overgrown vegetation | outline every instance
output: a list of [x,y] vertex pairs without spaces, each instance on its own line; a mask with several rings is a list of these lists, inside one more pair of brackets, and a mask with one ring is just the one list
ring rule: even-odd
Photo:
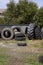
[[43,7],[39,8],[38,7],[36,3],[32,2],[28,2],[28,0],[19,0],[19,2],[17,4],[13,1],[15,0],[11,0],[7,5],[7,8],[4,13],[4,20],[3,18],[1,19],[0,17],[0,24],[28,24],[32,22],[37,24],[39,26],[43,26]]

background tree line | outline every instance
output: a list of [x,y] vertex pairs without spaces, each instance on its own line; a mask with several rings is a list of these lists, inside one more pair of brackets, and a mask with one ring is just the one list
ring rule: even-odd
[[28,2],[28,0],[19,0],[19,2],[17,4],[13,1],[15,0],[11,0],[7,5],[7,9],[6,9],[4,13],[3,11],[4,18],[0,18],[0,24],[15,24],[13,25],[18,24],[25,24],[23,25],[31,23],[36,23],[36,25],[41,26],[43,26],[43,7],[39,8],[38,7],[36,3],[32,2]]

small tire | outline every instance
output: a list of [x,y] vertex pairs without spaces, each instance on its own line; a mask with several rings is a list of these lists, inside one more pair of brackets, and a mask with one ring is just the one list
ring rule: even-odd
[[27,44],[25,42],[21,43],[23,42],[18,42],[17,45],[20,46],[27,46]]
[[35,30],[35,39],[41,39],[41,28],[40,27],[36,27]]
[[[9,28],[4,28],[1,33],[2,38],[6,40],[9,40],[13,38],[13,33],[11,29]],[[7,35],[8,35],[8,36],[7,37]]]

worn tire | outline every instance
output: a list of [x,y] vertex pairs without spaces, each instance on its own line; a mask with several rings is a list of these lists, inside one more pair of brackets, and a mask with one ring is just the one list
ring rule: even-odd
[[34,39],[34,35],[35,25],[36,24],[32,23],[28,25],[30,26],[27,27],[27,35],[30,40]]
[[15,34],[15,40],[20,40],[18,41],[25,40],[26,39],[25,34],[24,34],[20,32],[16,33]]
[[41,37],[43,40],[43,28],[41,28]]
[[41,31],[40,27],[36,27],[35,30],[35,39],[41,39]]
[[4,28],[1,33],[2,38],[8,40],[13,38],[13,33],[11,29],[9,28]]
[[25,42],[21,43],[23,42],[18,42],[17,45],[20,46],[27,46],[27,44]]

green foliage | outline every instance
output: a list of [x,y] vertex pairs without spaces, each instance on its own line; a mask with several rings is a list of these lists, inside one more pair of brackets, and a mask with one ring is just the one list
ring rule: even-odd
[[14,21],[14,16],[15,8],[15,4],[13,0],[12,1],[11,0],[9,4],[7,4],[7,8],[5,12],[4,13],[4,18],[7,24],[12,24]]
[[33,21],[33,18],[35,15],[38,9],[37,4],[32,2],[29,3],[29,7],[28,10],[29,8],[28,12],[29,10],[28,14],[28,18],[30,22],[30,23],[35,21]]
[[37,12],[35,16],[34,17],[35,23],[40,26],[43,26],[43,7],[41,7]]
[[[33,22],[33,18],[36,13],[38,9],[37,4],[32,2],[27,3],[29,2],[26,0],[22,0],[24,1],[20,0],[16,7],[16,11],[15,12],[17,20],[21,25],[22,24],[24,23],[25,24],[32,22]],[[18,20],[19,20],[20,21],[18,21]]]
[[16,6],[13,0],[11,0],[9,4],[7,4],[7,8],[5,12],[4,13],[4,18],[6,22],[6,24],[26,24],[32,22],[33,22],[33,18],[36,13],[38,8],[36,3],[30,2],[29,2],[26,0],[19,0],[19,3],[16,4]]
[[4,19],[5,18],[0,18],[0,24],[5,24],[6,23]]
[[15,5],[14,0],[11,0],[9,4],[7,4],[7,8],[5,12],[4,11],[4,16],[5,24],[26,24],[33,23],[31,22],[38,24],[36,25],[41,25],[42,27],[43,23],[43,8],[38,9],[38,7],[36,3],[32,2],[28,2],[28,0],[18,0],[20,1],[16,4]]

